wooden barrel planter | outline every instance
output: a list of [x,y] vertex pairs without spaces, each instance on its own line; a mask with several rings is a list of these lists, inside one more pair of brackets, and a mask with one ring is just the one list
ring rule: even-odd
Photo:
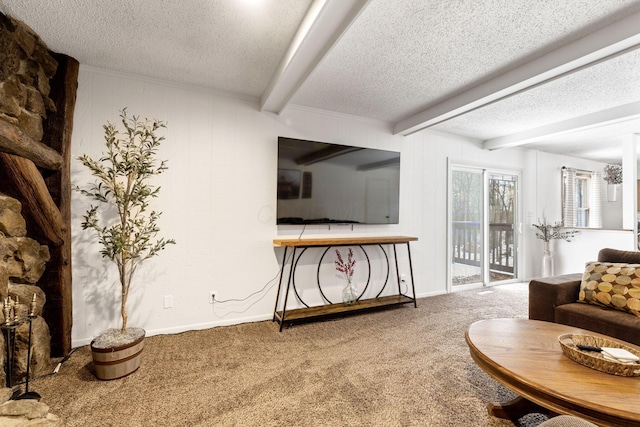
[[93,362],[96,378],[103,380],[112,380],[122,378],[134,372],[140,367],[141,361],[141,357],[144,346],[144,335],[130,343],[110,348],[98,348],[94,347],[94,342],[91,343]]

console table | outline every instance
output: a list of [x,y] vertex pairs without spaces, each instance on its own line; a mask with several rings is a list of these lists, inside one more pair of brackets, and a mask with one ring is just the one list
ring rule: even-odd
[[[273,239],[274,247],[284,247],[284,251],[278,289],[274,311],[273,320],[279,322],[281,332],[285,322],[290,323],[358,311],[369,310],[382,307],[394,306],[411,303],[417,307],[410,249],[409,242],[418,240],[414,237],[398,236],[384,236],[382,237],[356,237],[289,239]],[[346,305],[329,301],[322,289],[319,274],[323,258],[332,247],[349,246],[359,246],[363,251],[370,267],[370,259],[362,246],[379,246],[384,254],[387,261],[387,275],[384,283],[374,298],[360,299],[353,305]],[[317,285],[325,304],[316,306],[309,306],[300,297],[295,284],[295,273],[298,262],[303,253],[310,248],[325,248],[318,264]],[[397,245],[405,245],[407,251],[411,284],[411,295],[408,288],[404,295],[401,289],[401,280],[398,266],[397,251]],[[388,282],[391,268],[389,264],[389,257],[382,245],[391,245],[393,249],[393,255],[397,280],[397,294],[393,295],[381,296]],[[297,298],[305,307],[287,310],[288,297],[292,289],[295,293]],[[370,270],[369,277],[361,295],[362,296],[370,284]],[[292,251],[290,262],[286,263],[288,250]],[[284,280],[287,263],[289,267],[286,281]]]

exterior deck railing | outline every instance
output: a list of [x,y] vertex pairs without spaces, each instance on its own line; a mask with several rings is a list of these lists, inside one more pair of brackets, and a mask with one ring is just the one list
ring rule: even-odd
[[[480,223],[471,221],[454,221],[452,229],[453,257],[453,262],[467,265],[480,266],[482,249],[481,244],[481,230]],[[494,223],[489,225],[489,266],[492,271],[498,271],[509,274],[514,274],[514,256],[513,247],[514,243],[513,224],[503,223]]]

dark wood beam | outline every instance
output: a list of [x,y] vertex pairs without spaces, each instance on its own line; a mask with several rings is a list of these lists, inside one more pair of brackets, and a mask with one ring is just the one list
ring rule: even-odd
[[46,309],[44,314],[51,331],[51,346],[52,356],[65,356],[71,351],[71,336],[73,320],[72,291],[72,275],[71,252],[72,248],[71,227],[71,143],[79,67],[78,61],[65,55],[52,53],[59,65],[56,74],[52,79],[50,97],[56,104],[56,114],[50,114],[44,125],[45,142],[53,149],[60,154],[63,160],[63,166],[58,172],[46,177],[46,183],[49,191],[58,207],[63,222],[67,225],[63,237],[63,244],[50,250],[51,257],[42,280],[43,287],[48,297]]
[[16,155],[30,160],[38,166],[46,169],[55,171],[60,170],[63,164],[63,157],[55,150],[42,143],[35,141],[16,126],[4,120],[0,120],[0,152],[3,152]]
[[63,220],[58,208],[51,197],[41,173],[32,161],[21,157],[6,153],[0,152],[0,167],[3,171],[3,177],[16,194],[22,204],[24,216],[32,220],[38,230],[37,234],[42,235],[55,246],[59,246],[63,244],[67,226]]

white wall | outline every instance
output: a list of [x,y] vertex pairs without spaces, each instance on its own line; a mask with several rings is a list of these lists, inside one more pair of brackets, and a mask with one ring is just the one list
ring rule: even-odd
[[[528,212],[533,222],[542,217],[543,212],[549,221],[553,222],[562,220],[561,187],[561,170],[563,166],[586,170],[602,171],[607,163],[598,162],[567,156],[554,154],[532,150],[527,150],[526,155],[532,157],[535,163],[537,190],[537,195],[536,211]],[[622,229],[622,202],[620,197],[617,202],[609,202],[605,200],[603,204],[603,229]],[[602,194],[606,199],[606,183],[603,179],[601,183]]]
[[[559,240],[553,241],[551,245],[551,250],[554,255],[555,274],[563,274],[583,272],[586,262],[597,260],[598,251],[604,247],[626,250],[634,250],[634,236],[632,231],[626,230],[602,230],[581,229],[579,234],[570,242]],[[539,275],[541,271],[541,261],[536,265],[537,269],[534,275]],[[538,240],[539,248],[539,252],[542,252],[542,243]]]
[[[258,100],[225,96],[201,89],[134,77],[81,66],[72,145],[73,157],[85,153],[99,157],[103,146],[102,124],[117,121],[119,110],[126,106],[131,114],[167,121],[166,138],[158,157],[169,160],[169,170],[157,178],[162,190],[153,207],[164,212],[160,222],[162,236],[176,238],[177,245],[168,247],[160,256],[146,262],[137,273],[130,298],[130,325],[144,327],[150,335],[267,319],[271,319],[276,295],[276,281],[283,250],[273,249],[272,240],[279,236],[299,236],[303,230],[300,226],[275,226],[277,137],[282,136],[395,150],[402,152],[401,167],[400,224],[369,226],[306,226],[303,236],[342,235],[407,235],[419,237],[419,241],[411,244],[416,289],[418,297],[446,293],[446,194],[447,158],[455,158],[457,162],[521,170],[525,164],[521,149],[488,152],[472,142],[433,133],[423,132],[409,137],[393,136],[385,123],[290,107],[280,116],[258,112]],[[92,235],[80,229],[81,216],[89,203],[75,192],[72,203],[73,263],[73,346],[84,345],[106,328],[119,326],[117,277],[115,267],[101,259]],[[298,280],[300,287],[315,279],[315,263],[320,255],[317,250],[302,259]],[[341,286],[332,267],[333,258],[324,258],[331,261],[323,268],[323,279],[332,292],[337,293]],[[82,185],[92,180],[78,161],[72,164],[73,184]],[[372,249],[372,274],[377,277],[385,273],[376,261],[384,256]],[[218,300],[242,300],[209,305],[210,290],[216,290]],[[408,273],[407,256],[400,250],[400,270]],[[165,295],[173,295],[173,308],[162,308]],[[301,289],[313,302],[317,297],[311,289]],[[362,255],[356,250],[357,261],[364,262]]]
[[[525,219],[526,229],[525,250],[530,256],[528,257],[530,270],[522,277],[526,279],[540,276],[543,244],[535,235],[531,224],[535,223],[545,215],[548,222],[562,221],[561,190],[561,168],[564,166],[587,170],[602,170],[606,164],[567,156],[552,154],[535,150],[525,150],[526,178],[527,183],[525,193]],[[551,251],[554,258],[555,274],[582,272],[585,262],[595,260],[600,249],[608,247],[626,250],[634,250],[634,236],[632,230],[622,230],[623,223],[622,202],[620,197],[616,202],[604,201],[603,206],[603,230],[582,229],[571,242],[551,241]],[[602,195],[606,197],[605,181],[603,181]]]
[[[168,247],[160,256],[146,262],[138,272],[130,298],[130,326],[142,326],[151,334],[179,331],[235,322],[264,319],[273,307],[274,293],[250,300],[251,304],[228,304],[215,307],[208,303],[209,290],[217,290],[219,299],[242,298],[262,288],[279,270],[272,246],[275,230],[272,215],[275,199],[276,139],[278,124],[272,117],[258,113],[255,102],[214,96],[200,89],[112,74],[81,66],[72,147],[73,157],[84,153],[99,156],[103,148],[102,124],[118,120],[118,111],[125,106],[133,114],[167,121],[166,138],[158,157],[169,160],[169,170],[156,181],[162,188],[154,208],[164,212],[160,222],[163,236],[175,238],[178,244]],[[100,258],[92,236],[80,229],[81,215],[87,204],[80,194],[75,194],[72,203],[73,263],[73,324],[72,338],[74,345],[83,345],[107,327],[119,327],[117,278],[115,268]],[[76,161],[72,170],[73,184],[81,184],[90,178]],[[163,297],[172,294],[174,308],[163,309]]]

